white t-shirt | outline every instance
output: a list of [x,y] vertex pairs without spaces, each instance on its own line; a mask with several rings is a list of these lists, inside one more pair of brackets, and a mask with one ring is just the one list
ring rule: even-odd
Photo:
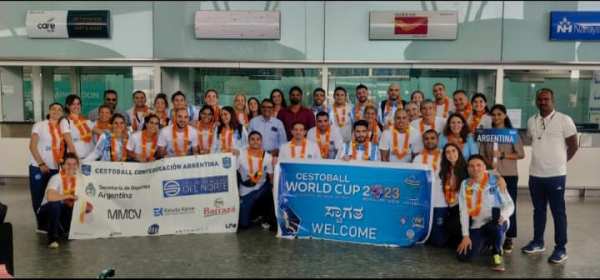
[[[343,142],[351,141],[352,129],[352,125],[354,121],[353,106],[347,103],[345,106],[337,108],[334,106],[330,106],[328,110],[329,114],[330,123],[331,123],[333,127],[338,128],[339,132],[343,138]],[[336,110],[339,117],[339,121],[344,123],[338,123],[338,118],[336,118]]]
[[[339,131],[336,127],[332,126],[330,129],[330,138],[328,159],[335,159],[338,153],[338,151],[342,149],[344,144],[343,139]],[[314,142],[318,144],[316,137],[316,131],[317,127],[313,127],[308,131],[307,135],[307,139]],[[320,137],[323,144],[326,140],[326,136],[324,132]]]
[[[392,137],[393,133],[393,129],[386,129],[383,133],[379,143],[379,149],[383,151],[390,151],[390,162],[412,162],[412,155],[416,154],[421,152],[423,144],[422,143],[422,137],[415,128],[409,127],[409,137],[408,141],[409,145],[409,153],[402,158],[403,159],[398,159],[396,155],[392,150],[393,142]],[[398,147],[401,153],[405,143],[405,133],[398,133]]]
[[[49,120],[45,120],[35,123],[32,129],[32,135],[37,133],[38,137],[37,151],[40,155],[42,159],[46,164],[49,169],[58,169],[58,166],[54,159],[52,149],[52,137],[49,126]],[[30,164],[35,167],[39,167],[38,164],[32,154],[30,152]],[[59,128],[59,133],[63,134],[61,133]]]
[[[242,126],[241,137],[239,132],[234,130],[233,133],[232,142],[233,149],[236,149],[241,151],[241,149],[245,148],[247,144],[248,134],[246,129]],[[218,130],[219,129],[215,128],[215,132],[213,137],[213,153],[220,153],[221,151],[221,139],[219,135],[218,134]]]
[[[393,104],[388,112],[385,112],[385,104],[382,111],[382,103],[384,102],[388,102],[390,101],[386,99],[378,104],[378,119],[381,124],[385,127],[392,125],[393,125],[394,121],[394,116],[397,109],[397,105]],[[402,102],[399,98],[396,103],[400,103]]]
[[[196,128],[198,134],[196,136],[198,139],[198,145],[203,145],[201,146],[212,152],[215,151],[216,147],[215,136],[217,132],[217,128],[213,126],[212,131],[212,135],[211,132],[210,133],[208,129],[202,129]],[[203,136],[202,137],[202,143],[200,143],[200,140],[199,135]],[[210,145],[209,147],[209,143],[210,141]]]
[[413,159],[413,163],[419,163],[424,164],[429,166],[433,169],[432,184],[432,203],[433,207],[449,207],[445,199],[443,191],[441,184],[441,180],[439,176],[440,169],[441,167],[442,151],[438,149],[439,153],[435,167],[434,166],[434,156],[431,154],[428,155],[426,163],[423,163],[423,155],[422,153],[418,155]]
[[[267,174],[273,174],[273,170],[272,157],[269,153],[265,152],[261,168],[263,171],[262,175],[258,181],[255,186],[251,187],[245,185],[240,182],[239,187],[240,196],[244,196],[251,192],[259,189],[267,180]],[[240,172],[241,178],[244,181],[249,179],[249,175],[248,154],[247,149],[242,149],[238,158],[237,163],[237,170]],[[257,172],[260,159],[252,156],[253,171]]]
[[[137,155],[136,156],[142,153],[142,135],[143,131],[139,131],[134,133],[133,134],[129,139],[126,149],[129,151],[133,152]],[[145,140],[147,141],[146,146],[146,157],[150,155],[149,154],[152,148],[152,137],[149,137]],[[155,149],[155,154],[158,147],[158,139],[157,142]],[[159,137],[159,134],[155,136]]]
[[567,147],[565,139],[577,134],[577,130],[573,120],[569,116],[559,112],[554,111],[545,118],[542,118],[539,113],[529,118],[527,125],[528,129],[528,133],[532,138],[532,158],[529,171],[531,176],[542,177],[546,177],[563,176],[567,174]]
[[[128,109],[127,112],[128,116],[131,121],[131,126],[132,130],[137,131],[142,131],[145,120],[145,113],[143,112],[137,112],[134,116],[134,111],[135,107]],[[138,129],[134,130],[133,124],[136,123],[137,121],[137,128]],[[150,109],[148,109],[148,114],[150,113]]]
[[[322,159],[318,145],[314,141],[307,140],[305,153],[305,157],[301,158],[302,145],[300,144],[295,146],[295,159]],[[291,153],[291,141],[282,145],[279,149],[279,159],[283,160],[284,159],[293,159]]]
[[443,102],[440,106],[436,103],[435,102],[436,108],[436,116],[439,117],[446,119],[455,111],[455,107],[452,99],[450,98],[448,98],[448,111],[445,111],[444,109],[445,105]]
[[[411,122],[411,126],[422,136],[423,133],[432,128],[429,124],[424,124],[424,128],[422,132],[420,129],[420,124],[423,119],[424,118],[421,118],[414,120]],[[434,129],[440,134],[442,133],[446,123],[445,119],[441,117],[436,116],[434,121],[435,127]]]
[[[104,161],[112,161],[111,154],[111,150],[112,140],[109,133],[103,133],[100,137],[94,149],[81,161],[87,162],[99,160]],[[116,146],[116,156],[119,162],[123,158],[123,153],[127,154],[126,153],[123,148],[123,139],[120,139],[115,142]]]
[[[369,145],[369,153],[368,155],[369,161],[378,161],[380,160],[379,153],[379,149],[377,144],[374,144],[368,141]],[[337,159],[343,159],[343,157],[347,155],[350,156],[352,155],[352,142],[347,142],[349,143],[345,143],[343,149],[342,149],[338,152]],[[365,161],[364,159],[365,149],[359,145],[356,152],[356,159],[352,160],[351,158],[351,161]]]
[[[60,173],[57,173],[51,177],[47,185],[42,202],[40,205],[40,207],[48,203],[48,191],[51,190],[58,192],[58,194],[62,195],[64,194],[63,189],[62,179]],[[80,175],[78,175],[80,174],[76,175],[76,188],[82,179]]]
[[[492,120],[490,115],[486,114],[484,114],[481,118],[478,125],[477,125],[476,129],[485,129],[492,128]],[[471,125],[471,124],[474,114],[470,114],[469,118],[466,120],[469,127],[470,129]]]
[[[81,138],[79,131],[76,125],[72,121],[67,119],[68,118],[63,118],[60,123],[60,129],[62,134],[70,133],[76,151],[81,160],[86,157],[91,153],[95,146],[93,141],[88,142],[84,142]],[[91,131],[94,126],[93,122],[89,120],[85,120],[86,123],[90,130],[90,133],[92,133]]]
[[[176,156],[173,146],[173,135],[172,131],[173,129],[173,125],[170,125],[161,129],[158,140],[158,147],[162,147],[166,148],[168,158]],[[189,142],[188,150],[185,155],[191,155],[193,147],[197,146],[197,135],[196,129],[189,125],[187,126],[188,132]],[[181,150],[184,146],[184,132],[177,129],[176,135],[178,143],[178,148]]]

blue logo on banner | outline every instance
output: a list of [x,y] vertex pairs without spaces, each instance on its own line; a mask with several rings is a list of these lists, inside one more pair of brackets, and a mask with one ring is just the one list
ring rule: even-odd
[[600,40],[600,12],[592,11],[555,11],[550,13],[550,40]]
[[153,208],[153,213],[154,217],[163,216],[163,208]]
[[200,178],[194,178],[164,181],[162,183],[163,191],[163,195],[165,198],[194,195],[215,193],[228,192],[228,176],[224,175],[222,176],[216,176]]
[[90,176],[91,172],[91,166],[87,164],[82,164],[81,167],[82,174],[86,176]]
[[497,129],[494,128],[490,129],[476,129],[476,141],[482,143],[488,143],[509,144],[513,144],[517,142],[518,133],[516,129]]
[[231,159],[231,157],[224,157],[222,160],[222,162],[223,168],[228,169],[232,166]]
[[280,173],[277,189],[276,213],[280,236],[287,237],[314,238],[372,244],[410,246],[425,239],[430,231],[431,203],[431,170],[398,167],[392,168],[380,168],[368,166],[340,165],[334,163],[328,164],[291,163],[285,162],[280,164]]

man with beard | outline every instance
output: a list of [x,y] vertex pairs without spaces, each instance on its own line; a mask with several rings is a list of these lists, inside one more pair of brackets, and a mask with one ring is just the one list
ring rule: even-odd
[[324,89],[322,88],[316,88],[313,92],[313,104],[311,108],[312,111],[315,116],[319,113],[322,112],[328,112],[328,109],[325,103],[326,98],[326,94]]
[[396,110],[402,110],[404,105],[404,101],[400,98],[400,85],[396,83],[393,83],[389,85],[387,93],[388,94],[388,98],[380,103],[378,110],[378,118],[380,123],[385,127],[389,127],[393,126],[394,120],[394,115]]
[[345,144],[343,149],[338,152],[337,158],[346,161],[379,161],[380,159],[378,147],[376,144],[371,143],[368,137],[368,129],[369,125],[366,120],[360,120],[355,122],[353,126],[353,140]]
[[157,152],[160,158],[167,156],[170,157],[177,157],[198,154],[198,138],[196,129],[189,125],[189,117],[187,108],[181,108],[175,109],[175,120],[172,124],[163,128],[160,132],[157,145]]
[[356,97],[357,101],[354,107],[354,118],[355,122],[357,120],[364,119],[364,110],[367,104],[369,103],[368,98],[369,93],[368,90],[367,86],[363,85],[364,84],[359,84],[356,88]]
[[435,83],[432,90],[435,98],[436,112],[436,116],[446,119],[451,113],[455,111],[454,104],[446,94],[446,89],[444,83]]
[[286,129],[286,134],[288,141],[293,137],[291,132],[293,128],[292,125],[299,122],[303,124],[306,130],[307,130],[315,126],[315,116],[311,110],[305,107],[301,104],[303,93],[302,88],[295,86],[290,89],[289,93],[290,105],[286,108],[280,110],[277,116],[284,124]]

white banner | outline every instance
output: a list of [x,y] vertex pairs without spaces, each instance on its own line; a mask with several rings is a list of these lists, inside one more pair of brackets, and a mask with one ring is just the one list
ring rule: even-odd
[[140,236],[174,234],[236,232],[239,212],[239,200],[237,184],[235,157],[228,153],[163,159],[158,161],[147,163],[119,163],[98,161],[82,165],[82,172],[76,192],[78,199],[74,206],[69,239],[85,239],[124,236]]

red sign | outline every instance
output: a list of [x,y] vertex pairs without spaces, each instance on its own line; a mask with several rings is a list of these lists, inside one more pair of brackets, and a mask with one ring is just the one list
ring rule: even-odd
[[428,32],[428,18],[421,16],[396,16],[395,19],[394,30],[394,34],[420,35],[426,35]]

